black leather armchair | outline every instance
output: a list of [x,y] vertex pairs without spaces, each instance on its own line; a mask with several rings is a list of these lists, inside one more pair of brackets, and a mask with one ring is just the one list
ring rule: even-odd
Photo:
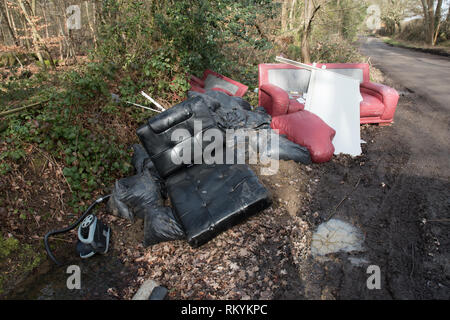
[[[197,247],[212,239],[218,234],[240,222],[246,218],[263,210],[271,204],[271,198],[268,191],[260,182],[255,174],[247,165],[227,164],[205,164],[201,155],[196,155],[192,152],[189,163],[176,162],[172,159],[180,159],[182,151],[187,144],[191,144],[191,151],[195,146],[203,148],[211,142],[204,143],[200,138],[200,132],[213,128],[217,128],[216,124],[208,109],[208,103],[214,103],[201,97],[193,97],[152,118],[137,130],[137,134],[155,166],[159,174],[163,178],[177,219],[183,226],[188,241],[191,246]],[[172,135],[176,129],[184,129],[189,135],[173,142]],[[198,132],[194,132],[194,120],[202,121],[202,129]]]

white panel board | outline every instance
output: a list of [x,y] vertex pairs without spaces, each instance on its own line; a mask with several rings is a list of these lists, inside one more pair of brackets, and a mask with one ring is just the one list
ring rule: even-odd
[[360,155],[362,151],[360,144],[360,103],[362,100],[358,81],[349,77],[336,73],[320,69],[313,69],[309,86],[305,109],[317,115],[337,132],[333,142],[335,149],[335,154],[345,153],[354,156]]

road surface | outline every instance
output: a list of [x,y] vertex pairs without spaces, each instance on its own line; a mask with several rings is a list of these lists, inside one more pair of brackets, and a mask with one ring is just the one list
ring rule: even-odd
[[371,58],[373,64],[391,77],[395,81],[401,84],[407,88],[419,94],[435,101],[449,110],[450,106],[450,58],[387,45],[382,41],[376,38],[363,38],[360,42],[361,53]]

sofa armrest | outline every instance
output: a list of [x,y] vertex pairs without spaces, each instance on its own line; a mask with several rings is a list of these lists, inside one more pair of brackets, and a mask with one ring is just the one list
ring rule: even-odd
[[377,97],[382,101],[385,106],[385,109],[381,117],[382,120],[389,120],[393,119],[396,108],[399,98],[399,94],[395,89],[385,85],[376,83],[368,82],[362,82],[360,85],[360,90],[365,93],[370,94]]
[[272,84],[264,84],[260,86],[260,95],[261,93],[259,104],[264,107],[265,110],[272,116],[276,116],[286,114],[288,113],[289,103],[289,96],[287,92],[279,87]]

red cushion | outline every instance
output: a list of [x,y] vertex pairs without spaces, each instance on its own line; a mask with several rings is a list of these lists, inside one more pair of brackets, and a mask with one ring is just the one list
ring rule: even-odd
[[304,110],[304,104],[303,104],[299,102],[295,99],[291,99],[289,100],[288,113],[293,113],[295,112]]
[[286,135],[288,139],[298,144],[307,148],[311,155],[312,161],[316,163],[328,162],[332,157],[335,150],[332,141],[336,133],[335,130],[330,127],[318,116],[308,111],[304,110],[293,113],[274,117],[273,118],[271,124],[272,129],[278,129],[279,134]]
[[376,97],[367,93],[361,92],[361,97],[362,95],[363,100],[360,105],[360,117],[377,117],[382,115],[384,111],[385,107],[381,100],[380,100]]

